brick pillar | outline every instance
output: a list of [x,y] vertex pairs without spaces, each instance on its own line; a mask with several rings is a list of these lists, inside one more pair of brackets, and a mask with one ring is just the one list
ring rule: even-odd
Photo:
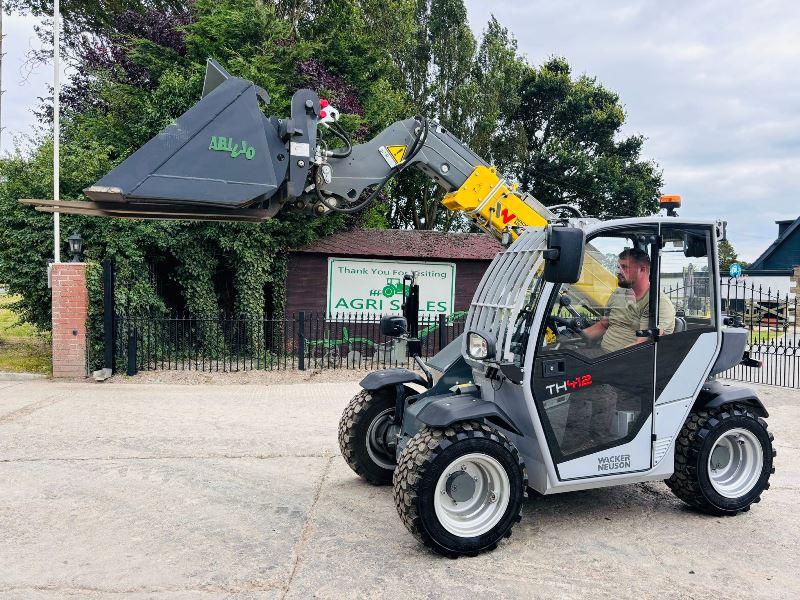
[[58,263],[51,266],[52,302],[52,345],[53,377],[86,377],[86,360],[87,342],[86,329],[88,298],[86,279],[85,263]]

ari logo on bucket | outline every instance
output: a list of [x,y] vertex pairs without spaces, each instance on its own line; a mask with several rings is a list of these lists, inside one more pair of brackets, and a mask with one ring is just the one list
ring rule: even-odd
[[208,150],[210,150],[229,153],[232,159],[244,154],[247,160],[251,160],[255,157],[256,151],[255,147],[249,145],[246,140],[241,140],[241,144],[233,144],[233,138],[220,136],[212,136]]

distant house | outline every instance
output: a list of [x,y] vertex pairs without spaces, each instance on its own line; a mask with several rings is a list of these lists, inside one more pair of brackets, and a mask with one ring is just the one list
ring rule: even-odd
[[789,294],[792,286],[791,280],[795,267],[800,266],[800,217],[793,220],[786,220],[776,221],[778,228],[778,237],[744,272],[747,278],[748,285],[752,284],[782,294]]

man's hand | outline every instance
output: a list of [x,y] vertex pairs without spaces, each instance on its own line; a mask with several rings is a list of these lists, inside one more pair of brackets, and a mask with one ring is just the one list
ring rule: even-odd
[[[636,339],[633,345],[644,343],[649,341],[652,340],[652,337],[636,337]],[[660,337],[664,335],[664,330],[659,328],[658,330],[659,334],[659,338]]]
[[590,326],[583,329],[582,332],[585,336],[585,337],[591,341],[599,340],[605,333],[609,326],[609,320],[607,316],[604,316],[598,321]]

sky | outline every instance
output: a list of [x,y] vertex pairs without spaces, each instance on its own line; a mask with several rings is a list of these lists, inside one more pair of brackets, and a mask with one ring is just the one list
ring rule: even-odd
[[507,2],[466,0],[472,30],[479,34],[492,14],[515,35],[521,52],[536,66],[552,55],[567,57],[574,74],[588,74],[619,94],[628,115],[624,133],[645,135],[644,157],[655,161],[664,172],[663,192],[682,195],[681,216],[728,220],[728,236],[742,259],[752,261],[777,237],[776,220],[800,217],[800,192],[796,178],[800,173],[800,6],[796,0],[582,0]]
[[26,64],[26,53],[32,48],[40,48],[39,40],[34,33],[33,28],[37,21],[33,18],[5,14],[3,18],[4,41],[3,48],[4,54],[2,68],[2,87],[4,91],[2,98],[2,152],[6,153],[14,148],[15,143],[24,144],[26,136],[33,132],[36,125],[36,120],[31,110],[38,106],[38,96],[49,96],[47,85],[52,84],[53,78],[52,64],[40,66],[32,71]]
[[[492,13],[512,32],[527,60],[536,66],[552,55],[567,57],[575,75],[588,74],[619,94],[628,116],[622,133],[646,136],[643,156],[656,162],[664,173],[664,192],[683,195],[682,216],[728,220],[728,235],[742,259],[752,261],[776,238],[778,228],[773,221],[800,217],[800,200],[793,177],[800,172],[800,4],[793,0],[562,0],[514,2],[466,0],[470,24],[478,36]],[[43,66],[24,78],[25,49],[38,44],[33,32],[34,19],[5,15],[5,57],[3,65],[2,152],[6,152],[33,130],[36,121],[31,111],[52,79],[52,66]]]

